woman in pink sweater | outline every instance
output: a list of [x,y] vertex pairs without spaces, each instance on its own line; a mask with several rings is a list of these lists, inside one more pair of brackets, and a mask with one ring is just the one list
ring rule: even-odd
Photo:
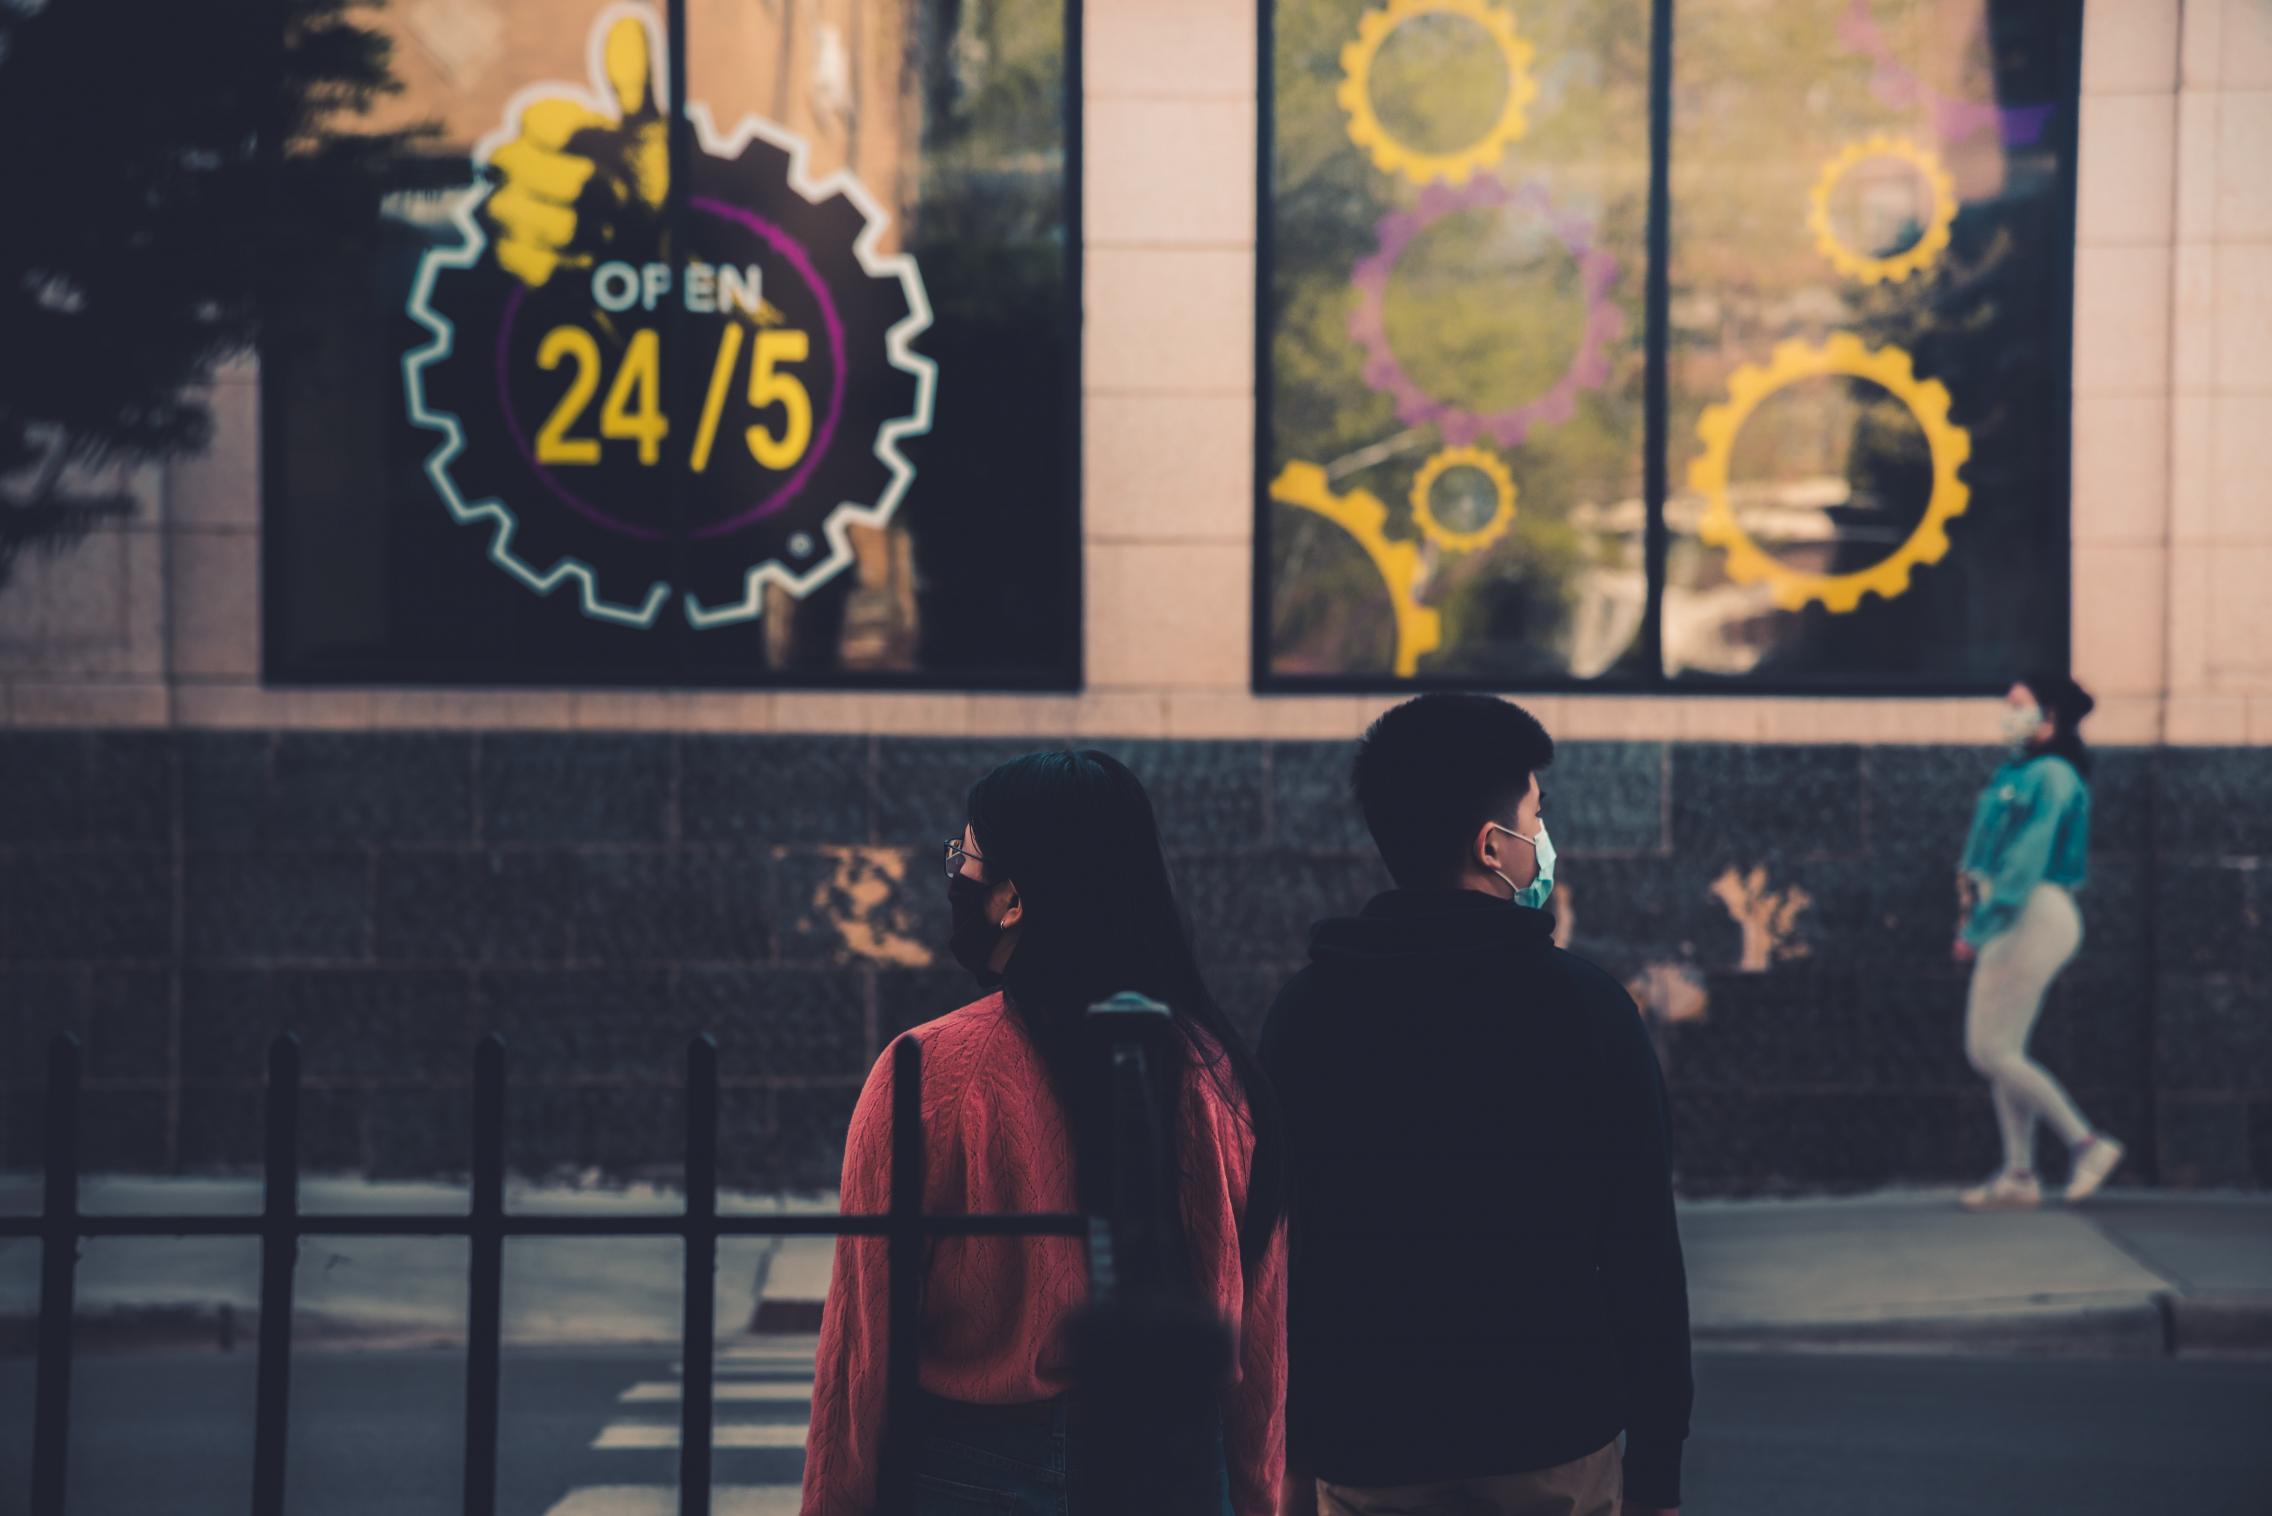
[[[1219,1509],[1249,1516],[1273,1512],[1283,1460],[1285,1234],[1274,1103],[1257,1064],[1204,987],[1176,906],[1150,804],[1135,776],[1105,753],[1036,753],[997,768],[970,791],[966,830],[946,847],[955,958],[992,994],[907,1034],[921,1044],[926,1213],[1103,1211],[1113,1151],[1106,1052],[1083,1021],[1087,1007],[1121,990],[1139,990],[1175,1011],[1175,1062],[1156,1082],[1179,1189],[1166,1256],[1188,1301],[1220,1316],[1235,1346],[1221,1402]],[[1072,1509],[1069,1491],[1110,1482],[1109,1466],[1144,1451],[1079,1417],[1069,1325],[1088,1298],[1086,1246],[1075,1238],[944,1237],[930,1243],[922,1290],[917,1405],[904,1407],[918,1513],[974,1510],[1060,1516]],[[840,1238],[819,1348],[802,1504],[806,1516],[864,1516],[873,1510],[886,1430],[887,1272],[882,1238]],[[886,1049],[859,1098],[848,1137],[841,1193],[848,1214],[888,1209],[892,1049]]]

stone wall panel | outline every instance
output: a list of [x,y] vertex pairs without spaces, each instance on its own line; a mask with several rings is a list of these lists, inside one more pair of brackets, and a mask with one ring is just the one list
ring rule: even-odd
[[182,893],[186,958],[204,963],[351,962],[368,960],[371,935],[371,858],[361,851],[328,850],[319,852],[190,852],[185,860]]
[[845,736],[762,736],[689,734],[681,737],[679,796],[681,835],[689,841],[763,844],[868,842],[874,826],[870,738]]
[[[1052,740],[517,733],[437,734],[53,732],[0,738],[18,783],[0,813],[0,1152],[16,1165],[36,1158],[41,1049],[60,1030],[84,1040],[89,1088],[114,1104],[103,1157],[126,1167],[249,1165],[257,1159],[260,1074],[268,1038],[293,1030],[305,1045],[311,1159],[400,1175],[463,1169],[474,1041],[500,1030],[510,1045],[513,1163],[522,1170],[668,1175],[681,1157],[685,1042],[702,1031],[719,1041],[729,1169],[745,1183],[833,1182],[850,1103],[884,1042],[981,994],[948,954],[937,846],[961,816],[966,787],[995,764]],[[1657,1041],[1676,1108],[1683,1182],[1692,1192],[1790,1190],[1974,1177],[1995,1162],[1993,1112],[1963,1050],[1967,971],[1950,960],[1954,866],[1978,787],[2000,759],[1993,746],[1821,747],[1646,742],[1567,743],[1548,775],[1549,820],[1565,858],[1554,902],[1570,946],[1630,987]],[[2141,1173],[2179,1184],[2272,1183],[2271,777],[2252,752],[2113,749],[2101,754],[2084,949],[2053,988],[2032,1045],[2098,1123],[2133,1143]],[[1353,913],[1388,883],[1347,793],[1349,743],[1175,740],[1113,744],[1153,792],[1204,975],[1232,1021],[1253,1036],[1320,917]]]
[[0,846],[54,844],[167,845],[171,839],[174,793],[172,740],[161,734],[109,731],[87,732],[0,731],[0,775]]
[[114,961],[164,960],[174,949],[175,886],[171,853],[148,849],[25,849],[0,857],[0,958],[19,961],[91,960]]
[[480,831],[484,841],[568,845],[604,843],[662,843],[668,839],[673,818],[674,744],[667,737],[582,734],[519,733],[483,737],[478,758]]
[[472,740],[448,734],[281,733],[197,733],[183,736],[183,820],[191,846],[221,848],[464,842],[472,837]]
[[264,1079],[269,1046],[275,1037],[289,1033],[301,1040],[303,1077],[346,1084],[377,1080],[464,1080],[470,1076],[472,977],[462,971],[375,969],[249,969],[193,970],[184,975],[182,994],[182,1074],[189,1081],[259,1083]]
[[575,881],[573,854],[549,850],[478,850],[381,852],[375,860],[373,876],[375,953],[382,961],[467,965],[559,963],[569,956],[572,897]]
[[869,987],[863,976],[797,968],[692,967],[674,975],[670,996],[672,1025],[681,1033],[680,1044],[695,1034],[709,1033],[719,1045],[722,1075],[733,1078],[863,1077],[869,1064]]

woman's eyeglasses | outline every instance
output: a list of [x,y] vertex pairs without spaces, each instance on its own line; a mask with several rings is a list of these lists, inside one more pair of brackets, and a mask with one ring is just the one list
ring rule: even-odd
[[966,848],[961,838],[952,838],[944,843],[944,870],[950,879],[962,875],[962,862],[966,858],[983,866],[985,862],[983,855]]

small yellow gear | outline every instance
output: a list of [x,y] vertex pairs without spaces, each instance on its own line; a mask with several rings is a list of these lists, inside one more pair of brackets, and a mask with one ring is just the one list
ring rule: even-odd
[[[1809,222],[1818,248],[1842,275],[1869,283],[1900,282],[1925,269],[1950,246],[1951,228],[1958,209],[1953,179],[1934,152],[1909,139],[1878,134],[1846,147],[1826,165],[1812,190]],[[1841,242],[1831,222],[1831,198],[1840,180],[1861,162],[1877,157],[1899,159],[1910,164],[1926,182],[1934,202],[1924,231],[1914,244],[1887,258],[1857,253]]]
[[[1360,17],[1358,37],[1341,49],[1342,80],[1336,96],[1348,117],[1348,136],[1358,148],[1369,152],[1376,167],[1384,173],[1400,173],[1419,185],[1439,178],[1456,186],[1499,161],[1510,145],[1528,130],[1527,108],[1537,95],[1537,86],[1529,69],[1536,49],[1519,34],[1513,13],[1485,0],[1389,0],[1384,8],[1369,10]],[[1500,118],[1477,140],[1454,152],[1433,154],[1397,141],[1379,119],[1371,99],[1371,70],[1382,46],[1391,33],[1408,20],[1435,14],[1459,16],[1474,22],[1487,32],[1507,67],[1507,92]]]
[[[1424,535],[1449,552],[1465,553],[1480,550],[1503,536],[1511,528],[1516,512],[1517,488],[1508,469],[1494,453],[1472,446],[1443,449],[1428,459],[1419,472],[1410,493],[1415,520]],[[1495,490],[1496,502],[1491,517],[1473,530],[1462,532],[1446,527],[1434,513],[1431,492],[1441,475],[1455,467],[1470,467],[1488,476]]]
[[[1869,349],[1851,333],[1836,333],[1819,347],[1796,341],[1780,344],[1768,366],[1743,365],[1730,377],[1728,401],[1705,408],[1696,427],[1705,450],[1689,465],[1689,487],[1706,499],[1697,534],[1705,543],[1725,550],[1729,575],[1738,582],[1770,584],[1779,607],[1796,611],[1812,600],[1838,615],[1853,611],[1867,591],[1889,600],[1907,591],[1913,566],[1939,562],[1950,549],[1945,525],[1968,508],[1969,490],[1959,472],[1971,455],[1970,432],[1950,420],[1951,396],[1940,382],[1916,377],[1911,356],[1899,347]],[[1933,486],[1920,521],[1906,540],[1887,557],[1864,569],[1829,575],[1797,571],[1757,546],[1739,525],[1729,500],[1729,474],[1737,433],[1767,395],[1799,379],[1835,375],[1861,378],[1882,386],[1902,401],[1925,433],[1933,466]]]
[[1268,490],[1272,500],[1312,511],[1346,530],[1373,561],[1387,588],[1394,613],[1396,640],[1393,673],[1401,679],[1415,676],[1419,658],[1442,644],[1441,613],[1416,602],[1415,587],[1421,568],[1420,551],[1414,542],[1390,540],[1384,530],[1389,515],[1386,505],[1362,488],[1340,496],[1331,491],[1324,468],[1311,463],[1295,461],[1287,463]]

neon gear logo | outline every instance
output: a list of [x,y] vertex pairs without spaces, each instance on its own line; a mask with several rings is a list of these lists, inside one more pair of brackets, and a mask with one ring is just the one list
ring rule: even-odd
[[884,250],[890,217],[847,171],[815,182],[801,138],[753,116],[722,132],[699,101],[688,104],[694,147],[685,171],[682,250],[667,247],[668,154],[658,21],[645,6],[617,5],[600,14],[589,35],[590,88],[541,83],[514,96],[502,127],[473,151],[485,180],[449,210],[457,239],[424,255],[407,309],[431,337],[403,359],[409,422],[439,437],[423,468],[454,520],[487,530],[487,557],[509,576],[542,597],[567,589],[585,617],[647,631],[674,609],[698,631],[762,617],[769,589],[802,598],[852,564],[851,526],[886,524],[916,476],[900,445],[931,430],[937,366],[913,347],[933,317],[914,259]]

